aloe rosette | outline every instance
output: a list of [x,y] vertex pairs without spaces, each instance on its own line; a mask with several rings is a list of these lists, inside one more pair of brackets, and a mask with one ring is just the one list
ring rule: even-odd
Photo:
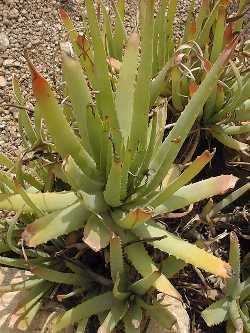
[[[59,13],[70,34],[74,54],[62,51],[63,75],[65,83],[65,97],[61,104],[45,79],[28,60],[32,78],[33,91],[36,101],[34,125],[30,122],[17,80],[14,78],[14,91],[22,110],[20,128],[26,141],[26,151],[14,165],[5,155],[0,155],[0,161],[8,171],[0,174],[1,179],[0,208],[4,210],[15,211],[16,215],[7,226],[2,222],[1,232],[4,236],[1,247],[0,264],[29,270],[34,274],[23,283],[1,287],[2,291],[26,290],[16,313],[20,316],[16,323],[19,328],[30,324],[45,298],[56,292],[59,300],[75,297],[79,303],[63,313],[54,323],[54,333],[72,324],[78,323],[77,332],[84,332],[89,319],[94,315],[98,315],[100,323],[99,332],[112,332],[122,320],[126,332],[139,332],[145,314],[161,323],[163,327],[171,328],[176,320],[167,308],[154,301],[152,289],[180,299],[180,295],[170,282],[168,274],[161,270],[148,251],[152,247],[170,255],[165,261],[175,268],[176,258],[224,278],[228,278],[231,273],[231,266],[219,258],[172,234],[160,223],[161,217],[170,212],[181,209],[201,200],[224,193],[235,186],[237,178],[231,175],[223,175],[192,183],[192,179],[208,164],[213,155],[207,150],[174,178],[169,176],[178,153],[210,95],[216,87],[222,71],[228,62],[238,42],[236,37],[225,47],[184,109],[168,136],[164,137],[166,110],[159,108],[151,109],[151,101],[154,46],[153,11],[154,1],[141,1],[141,39],[136,32],[128,37],[122,28],[123,1],[118,2],[114,38],[116,47],[113,51],[120,61],[119,69],[106,50],[92,0],[86,0],[89,27],[88,38],[77,34],[68,15],[63,10]],[[96,270],[90,267],[84,253],[89,251],[105,261],[109,274],[97,265]],[[57,294],[59,284],[65,286],[69,293]],[[119,56],[119,46],[126,42],[125,51]],[[133,268],[137,278],[130,277],[129,272]],[[27,162],[31,168],[32,173],[22,166]],[[77,251],[76,255],[70,256],[72,248]],[[110,46],[114,42],[110,35]]]

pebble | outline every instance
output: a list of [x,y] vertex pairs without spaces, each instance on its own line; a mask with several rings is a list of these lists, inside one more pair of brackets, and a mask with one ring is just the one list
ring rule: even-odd
[[3,61],[3,66],[6,67],[11,67],[13,65],[14,61],[13,59],[7,59]]
[[3,88],[6,86],[7,86],[7,82],[4,76],[0,76],[0,87]]
[[0,50],[1,50],[5,51],[9,46],[9,40],[7,34],[3,32],[1,32],[0,35]]
[[19,15],[19,11],[15,8],[13,9],[9,12],[9,17],[13,19],[18,17]]

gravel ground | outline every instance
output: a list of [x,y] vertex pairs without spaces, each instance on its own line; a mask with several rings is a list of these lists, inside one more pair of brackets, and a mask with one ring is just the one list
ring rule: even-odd
[[[20,144],[20,137],[17,128],[17,109],[8,105],[14,103],[12,92],[12,76],[15,74],[23,86],[25,94],[30,101],[31,89],[30,77],[23,55],[23,50],[27,49],[31,57],[38,68],[50,81],[57,89],[60,82],[60,69],[57,65],[60,63],[59,46],[60,41],[66,38],[64,30],[59,21],[58,14],[58,9],[61,5],[68,10],[77,26],[80,31],[82,28],[82,15],[84,16],[83,0],[0,0],[0,150],[10,156],[14,157]],[[178,7],[175,32],[177,36],[181,33],[186,17],[189,0],[180,0]],[[139,0],[126,0],[128,14],[126,18],[127,27],[131,30],[135,27],[136,21],[136,4]],[[105,2],[109,6],[109,0]]]

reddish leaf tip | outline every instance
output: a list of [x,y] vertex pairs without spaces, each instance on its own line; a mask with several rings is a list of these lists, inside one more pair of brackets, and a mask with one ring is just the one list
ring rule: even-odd
[[197,161],[198,160],[202,161],[200,162],[207,161],[211,160],[214,154],[207,150],[205,150],[201,155],[197,157]]
[[234,51],[239,41],[239,34],[237,34],[226,46],[222,52],[221,57],[222,62],[225,64],[226,64],[232,55],[233,51]]
[[31,247],[32,245],[30,241],[33,235],[35,230],[34,231],[34,226],[32,224],[28,224],[22,233],[22,239],[24,240],[27,245],[27,246]]
[[31,61],[28,56],[26,52],[25,54],[25,58],[26,60],[32,76],[32,84],[34,95],[37,96],[43,92],[48,90],[48,84],[44,77],[40,74]]
[[60,8],[59,11],[59,15],[63,22],[64,21],[66,20],[69,19],[69,16],[67,12],[62,8]]
[[198,89],[200,87],[193,81],[191,81],[189,85],[189,94],[191,98]]
[[222,175],[217,177],[218,180],[217,185],[219,189],[218,193],[223,194],[227,192],[227,191],[234,188],[236,183],[238,180],[238,178],[232,175]]

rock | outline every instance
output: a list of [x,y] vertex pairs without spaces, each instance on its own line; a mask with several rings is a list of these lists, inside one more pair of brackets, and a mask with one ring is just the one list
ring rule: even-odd
[[19,14],[19,12],[16,8],[12,8],[14,9],[10,10],[9,15],[10,18],[15,19],[13,18],[18,18]]
[[[180,301],[175,298],[165,295],[163,299],[160,303],[168,307],[168,310],[176,317],[177,323],[169,330],[164,328],[157,322],[153,320],[151,320],[147,329],[146,333],[190,333],[190,320],[188,315],[181,301]],[[158,298],[161,299],[161,293]]]
[[11,67],[12,66],[14,62],[13,59],[5,59],[3,62],[3,66],[6,67]]
[[9,44],[9,40],[7,35],[5,34],[7,33],[1,32],[0,35],[0,50],[6,51],[5,50],[8,48]]
[[0,76],[0,87],[2,88],[6,86],[7,84],[7,82],[4,76]]

